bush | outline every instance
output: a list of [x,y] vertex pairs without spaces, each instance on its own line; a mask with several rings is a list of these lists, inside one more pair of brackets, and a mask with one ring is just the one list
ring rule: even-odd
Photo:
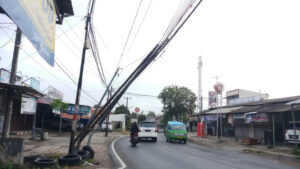
[[300,152],[299,148],[295,147],[293,147],[292,151],[292,155],[293,154],[297,156],[300,156]]

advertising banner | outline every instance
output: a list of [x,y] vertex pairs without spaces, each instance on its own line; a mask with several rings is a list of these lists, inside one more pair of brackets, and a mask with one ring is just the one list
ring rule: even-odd
[[[78,114],[80,115],[84,115],[89,113],[91,108],[88,106],[79,106],[79,110]],[[67,112],[68,114],[72,114],[73,115],[75,111],[75,105],[71,104],[73,105],[68,105],[68,109]]]
[[268,122],[268,117],[267,113],[260,113],[252,112],[250,113],[246,113],[245,116],[245,123],[258,122]]
[[52,0],[0,0],[0,5],[13,21],[21,30],[22,32],[33,45],[36,49],[40,55],[49,65],[54,66],[54,56],[55,40],[56,18],[56,14],[54,5]]
[[37,102],[36,98],[24,95],[22,97],[21,110],[21,114],[29,114],[31,115],[36,113],[36,110]]
[[209,106],[212,107],[216,107],[217,105],[217,93],[214,91],[209,91]]

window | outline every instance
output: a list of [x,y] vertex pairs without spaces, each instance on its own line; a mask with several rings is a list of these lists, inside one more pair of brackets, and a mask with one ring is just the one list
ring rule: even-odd
[[173,125],[172,128],[174,130],[186,130],[186,126],[184,125]]
[[142,122],[140,125],[140,127],[156,127],[155,123],[151,122]]

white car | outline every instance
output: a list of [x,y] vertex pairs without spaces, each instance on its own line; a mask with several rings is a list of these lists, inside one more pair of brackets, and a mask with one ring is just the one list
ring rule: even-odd
[[158,130],[155,122],[149,121],[144,121],[139,124],[139,128],[140,132],[139,130],[138,135],[139,140],[148,140],[150,139],[155,142],[157,141],[157,134]]
[[295,136],[294,129],[292,122],[289,122],[289,127],[286,131],[285,136],[286,141],[290,143],[300,143],[300,121],[295,121],[295,126],[296,134]]
[[[101,131],[106,131],[106,121],[104,121],[101,126]],[[108,125],[108,131],[111,132],[112,132],[112,122],[109,122]]]

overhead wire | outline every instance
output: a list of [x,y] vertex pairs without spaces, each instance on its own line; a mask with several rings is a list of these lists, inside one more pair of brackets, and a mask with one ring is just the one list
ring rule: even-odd
[[[79,53],[78,54],[73,50],[71,48],[66,42],[65,44],[65,41],[61,39],[62,43],[66,46],[67,46],[68,49],[72,51],[71,52],[75,55],[80,59],[80,57],[81,57]],[[93,62],[87,58],[87,60],[91,65],[88,64],[87,66],[96,76],[98,73],[97,74],[93,68],[92,70],[91,64],[92,66]],[[79,49],[79,48],[71,39],[67,34],[65,34],[66,36],[69,40],[70,41],[72,42],[73,46],[76,46],[74,47],[78,50],[77,51],[81,52]],[[73,30],[72,27],[70,29],[72,30],[75,35],[76,33],[77,38],[81,41],[78,34],[77,35],[76,31]],[[100,81],[102,81],[102,78],[100,74]],[[81,42],[84,43],[84,41]]]
[[[105,73],[101,72],[101,68],[102,68],[101,64],[99,62],[98,57],[97,59],[98,56],[96,48],[91,36],[93,35],[89,35],[88,37],[91,45],[91,49],[94,57],[98,72],[101,80],[105,88],[106,85],[107,87],[107,85],[104,74]],[[102,70],[103,72],[103,69]]]
[[14,39],[15,35],[14,33],[8,40],[8,41],[4,43],[4,44],[0,46],[0,48],[2,48],[9,44],[9,43],[13,42],[13,41],[15,38]]
[[148,5],[143,17],[141,22],[140,23],[134,36],[133,39],[130,44],[128,48],[126,53],[124,54],[127,55],[131,48],[133,44],[134,43],[137,36],[141,28],[148,13],[151,5],[152,4],[152,0],[150,0],[150,3]]
[[76,144],[76,147],[79,148],[81,143],[87,134],[91,131],[90,129],[94,127],[97,124],[102,123],[107,116],[114,107],[118,102],[122,96],[126,91],[129,87],[136,79],[149,65],[162,51],[166,46],[169,43],[173,40],[175,36],[182,27],[190,17],[203,0],[199,0],[195,7],[193,8],[189,14],[187,14],[188,16],[183,19],[183,17],[181,17],[181,21],[176,24],[176,29],[172,29],[173,31],[168,33],[168,36],[156,45],[155,46],[150,52],[144,60],[137,67],[117,90],[109,99],[100,109],[100,110],[96,112],[95,116],[91,119],[84,129],[78,134],[74,140],[74,144]]
[[[74,91],[77,91],[71,87],[66,83],[62,80],[60,79],[55,75],[43,66],[42,67],[41,63],[38,62],[35,58],[31,57],[30,57],[33,61],[37,63],[41,68],[47,71],[49,75],[50,75],[59,81],[63,83],[61,84],[63,84],[70,89]],[[90,96],[84,91],[82,92],[85,92],[86,96],[90,97],[88,98],[91,99],[93,101],[95,101],[95,99]],[[21,49],[26,55],[30,55],[27,51],[22,48]]]
[[140,0],[140,2],[137,9],[134,19],[129,32],[125,43],[120,57],[118,62],[117,67],[118,68],[123,57],[124,53],[125,50],[129,39],[133,28],[135,24],[136,19],[140,10],[141,4],[142,4],[142,0]]

